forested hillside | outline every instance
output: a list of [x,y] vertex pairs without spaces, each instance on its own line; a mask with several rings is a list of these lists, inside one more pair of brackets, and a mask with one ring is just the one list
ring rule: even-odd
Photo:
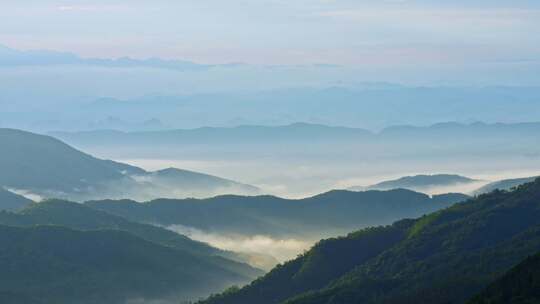
[[5,304],[62,304],[66,303],[95,304],[115,304],[146,299],[150,300],[172,300],[179,302],[200,297],[211,292],[220,290],[231,284],[238,284],[244,282],[249,278],[215,265],[210,264],[194,255],[150,242],[118,230],[78,231],[56,226],[43,226],[27,228],[0,226],[0,242],[5,245],[0,247],[0,303]]
[[529,257],[512,269],[501,278],[491,284],[481,293],[470,301],[469,304],[520,304],[524,303],[531,304],[540,303],[540,253]]
[[194,241],[187,237],[162,228],[140,223],[131,222],[123,218],[90,208],[81,204],[59,200],[49,200],[31,206],[17,213],[5,212],[0,212],[0,225],[20,227],[28,227],[40,225],[48,225],[61,226],[73,229],[82,230],[115,230],[124,231],[141,238],[171,248],[188,253],[199,258],[209,264],[214,264],[226,268],[250,278],[255,278],[263,272],[236,261],[243,260],[234,253],[220,250],[205,243]]
[[533,183],[527,184],[512,192],[497,191],[413,220],[400,221],[390,226],[366,229],[341,238],[322,241],[307,253],[292,261],[278,267],[264,277],[241,289],[214,296],[203,303],[210,304],[276,303],[299,304],[412,303],[462,303],[528,256],[540,251],[540,179]]
[[115,201],[108,200],[86,202],[88,206],[125,217],[134,221],[155,223],[166,226],[178,224],[212,232],[242,234],[246,233],[285,236],[315,237],[319,239],[323,231],[329,234],[344,233],[368,226],[386,224],[404,218],[412,218],[444,208],[469,198],[461,194],[448,194],[431,197],[427,195],[407,190],[399,189],[388,191],[378,191],[356,192],[337,190],[298,200],[285,199],[272,196],[221,196],[200,200],[196,199],[170,200],[163,199],[142,203],[127,200]]

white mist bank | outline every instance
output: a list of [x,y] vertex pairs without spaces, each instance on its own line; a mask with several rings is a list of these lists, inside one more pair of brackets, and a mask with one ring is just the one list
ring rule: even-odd
[[191,239],[207,243],[219,249],[248,254],[265,255],[273,257],[279,262],[283,262],[294,258],[299,254],[309,249],[314,243],[314,241],[291,239],[276,239],[268,236],[260,235],[233,235],[221,234],[213,232],[206,232],[196,228],[179,225],[172,225],[165,228],[178,233],[187,236]]
[[31,200],[35,202],[39,202],[43,200],[45,198],[40,195],[28,190],[11,188],[6,188],[6,190]]

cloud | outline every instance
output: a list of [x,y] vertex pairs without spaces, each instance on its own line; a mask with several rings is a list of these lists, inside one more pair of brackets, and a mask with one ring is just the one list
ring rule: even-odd
[[[363,8],[332,10],[326,10],[313,13],[315,16],[336,18],[362,22],[375,21],[382,24],[389,22],[405,26],[410,22],[414,24],[422,23],[427,27],[436,24],[443,24],[450,26],[464,22],[471,23],[477,23],[493,25],[511,25],[515,23],[530,21],[537,21],[540,14],[540,10],[534,9],[519,9],[515,8],[511,9],[496,8],[486,9],[467,9],[463,8],[459,9],[413,8],[371,8],[367,7]],[[453,20],[451,24],[446,23]],[[429,21],[429,23],[424,23],[425,21]]]
[[[359,67],[372,66],[391,60],[387,66],[426,63],[437,64],[457,52],[452,49],[448,50],[447,44],[457,49],[458,59],[467,58],[473,63],[484,59],[484,54],[466,53],[471,44],[487,45],[489,56],[491,50],[503,50],[509,53],[522,52],[524,58],[537,56],[540,23],[539,7],[531,1],[477,1],[473,4],[462,0],[450,4],[437,1],[369,0],[300,0],[290,1],[278,0],[250,1],[132,1],[127,5],[121,1],[87,0],[83,2],[65,1],[62,5],[28,4],[12,4],[0,11],[4,42],[24,48],[47,48],[71,50],[87,57],[138,57],[187,58],[194,61],[207,63],[240,62],[269,65],[285,65],[327,63]],[[364,55],[366,48],[385,48],[387,55],[381,56],[378,49]],[[440,48],[432,51],[429,44],[435,44]],[[419,54],[414,57],[407,55],[413,52]],[[503,60],[510,60],[505,54]]]
[[126,6],[112,5],[63,5],[56,8],[58,11],[69,12],[93,12],[114,11],[120,11],[125,10],[128,8]]

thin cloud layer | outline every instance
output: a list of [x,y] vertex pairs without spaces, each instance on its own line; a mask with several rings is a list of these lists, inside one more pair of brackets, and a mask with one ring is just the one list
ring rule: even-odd
[[71,51],[86,57],[112,58],[128,56],[138,58],[157,57],[214,64],[233,62],[243,62],[253,64],[336,64],[357,66],[378,65],[391,58],[391,64],[434,64],[440,61],[451,63],[469,63],[494,61],[489,50],[499,49],[497,61],[515,61],[516,57],[538,60],[540,21],[540,4],[529,1],[476,1],[472,3],[464,1],[443,2],[437,1],[322,1],[285,1],[275,0],[251,2],[241,1],[120,1],[80,1],[75,4],[62,1],[33,2],[7,1],[0,13],[0,26],[4,29],[0,39],[0,43],[23,49],[50,49]]

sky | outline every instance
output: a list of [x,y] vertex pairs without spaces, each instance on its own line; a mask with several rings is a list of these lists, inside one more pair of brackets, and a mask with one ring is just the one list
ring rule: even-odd
[[242,0],[185,0],[181,1],[163,0],[87,0],[69,1],[47,0],[2,0],[0,12],[0,44],[21,50],[44,49],[72,52],[88,57],[112,58],[127,56],[138,58],[158,57],[168,59],[180,59],[213,64],[237,62],[262,65],[334,64],[357,67],[368,66],[402,66],[440,64],[458,65],[475,64],[517,64],[538,63],[540,59],[540,1],[512,0],[442,1],[416,0]]

